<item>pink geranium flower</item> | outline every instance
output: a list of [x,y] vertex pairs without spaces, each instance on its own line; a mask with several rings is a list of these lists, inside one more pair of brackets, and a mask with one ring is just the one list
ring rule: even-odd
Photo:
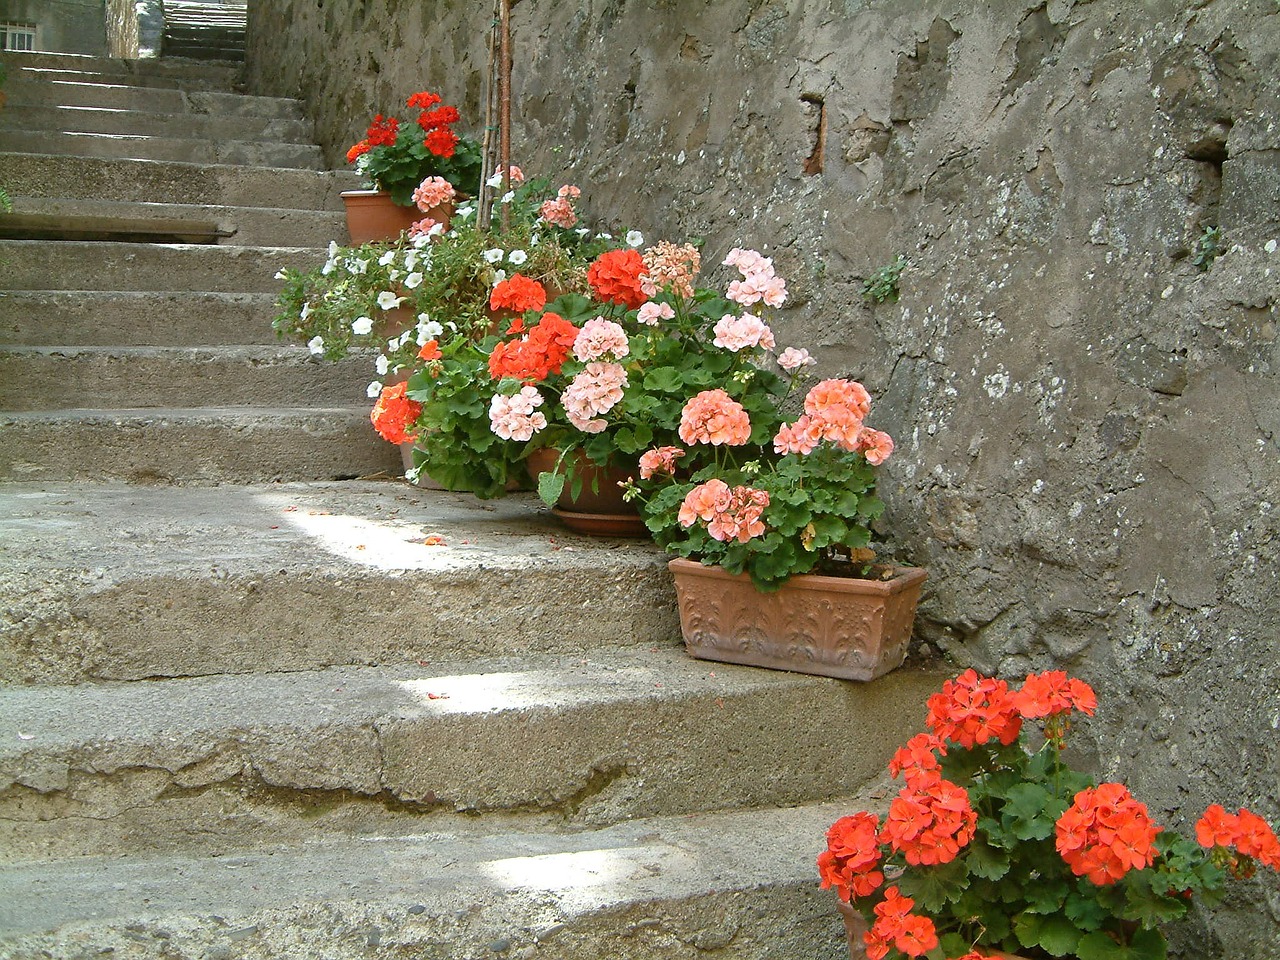
[[[637,314],[637,319],[640,323],[650,326],[657,326],[660,320],[669,320],[674,318],[675,314],[674,310],[670,304],[648,301],[640,307]],[[642,277],[642,286],[644,281]]]
[[586,322],[580,330],[574,343],[574,354],[576,359],[582,362],[597,360],[607,356],[617,359],[627,356],[630,350],[625,330],[615,322],[597,317]]
[[780,353],[777,359],[779,366],[788,373],[793,373],[803,367],[814,365],[817,361],[811,356],[807,350],[789,347]]
[[894,442],[888,434],[874,429],[864,427],[858,435],[857,448],[871,465],[881,465],[890,455],[894,449]]
[[727,313],[713,327],[714,336],[713,345],[735,352],[757,346],[773,349],[775,342],[771,329],[759,318],[749,313],[737,318]]
[[493,432],[502,439],[524,441],[547,426],[545,415],[535,409],[543,403],[542,395],[532,386],[524,386],[518,393],[512,396],[497,394],[491,400],[489,415]]
[[625,369],[617,363],[591,362],[579,373],[564,391],[562,401],[569,420],[575,427],[588,433],[600,433],[608,424],[598,417],[607,413],[623,398],[624,390],[628,383]]

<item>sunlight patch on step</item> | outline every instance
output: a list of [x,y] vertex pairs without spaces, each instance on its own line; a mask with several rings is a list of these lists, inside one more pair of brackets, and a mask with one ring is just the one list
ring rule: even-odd
[[446,570],[459,569],[467,565],[466,560],[445,546],[428,544],[419,526],[401,522],[392,523],[372,521],[365,518],[316,510],[300,506],[291,511],[286,507],[280,507],[282,521],[309,537],[327,553],[366,567],[382,570]]
[[692,859],[688,854],[666,845],[660,846],[632,846],[610,849],[514,857],[477,864],[478,871],[503,888],[553,892],[559,895],[563,908],[589,908],[598,904],[601,888],[640,887],[660,876],[687,868]]

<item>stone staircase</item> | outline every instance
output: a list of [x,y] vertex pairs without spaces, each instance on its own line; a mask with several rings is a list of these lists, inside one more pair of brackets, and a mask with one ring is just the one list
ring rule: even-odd
[[[278,268],[315,261],[343,229],[337,193],[351,178],[323,170],[296,103],[236,95],[229,65],[159,60],[127,63],[29,54],[8,58],[10,107],[0,113],[0,179],[16,207],[0,224],[0,388],[0,908],[0,958],[594,958],[836,958],[847,954],[839,920],[813,869],[826,826],[844,812],[889,796],[879,774],[890,752],[917,728],[937,677],[909,668],[867,685],[692,661],[680,650],[672,590],[661,554],[648,544],[572,537],[528,494],[491,502],[408,486],[398,479],[396,450],[375,437],[367,421],[367,357],[332,366],[274,341],[269,322]],[[234,130],[210,160],[197,130]]]

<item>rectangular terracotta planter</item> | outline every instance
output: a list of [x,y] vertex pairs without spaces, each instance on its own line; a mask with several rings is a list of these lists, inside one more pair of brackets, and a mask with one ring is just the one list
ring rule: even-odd
[[734,575],[719,568],[676,557],[667,564],[675,579],[681,625],[687,651],[696,658],[863,681],[874,679],[899,666],[905,659],[915,613],[926,571],[919,568],[896,568],[890,581],[866,580],[808,574],[794,576],[776,593],[760,593],[746,574]]

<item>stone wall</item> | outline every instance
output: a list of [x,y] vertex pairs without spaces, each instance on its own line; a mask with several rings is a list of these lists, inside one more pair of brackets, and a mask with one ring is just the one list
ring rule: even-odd
[[[1088,759],[1104,777],[1123,778],[1172,826],[1184,827],[1212,800],[1245,805],[1280,823],[1280,564],[1280,357],[1280,5],[1273,0],[1066,0],[977,3],[970,0],[527,0],[515,8],[516,157],[528,169],[581,184],[590,210],[654,238],[705,237],[708,259],[739,244],[768,250],[789,282],[793,297],[776,328],[780,345],[809,345],[826,373],[858,376],[877,399],[873,421],[899,440],[883,478],[887,534],[899,554],[931,570],[919,627],[922,651],[1011,677],[1046,666],[1071,670],[1099,688],[1102,714],[1087,727]],[[375,110],[392,111],[415,89],[435,89],[477,117],[488,4],[383,0],[278,0],[251,10],[249,70],[259,92],[307,95],[335,164]],[[1255,882],[1217,912],[1189,957],[1280,957],[1280,886]],[[900,254],[906,256],[899,301],[873,304],[860,294],[864,279]],[[1209,268],[1198,248],[1208,226],[1220,227],[1226,250]]]
[[104,0],[59,0],[58,4],[45,0],[0,0],[0,22],[37,25],[39,29],[38,42],[41,51],[103,56],[108,54]]

